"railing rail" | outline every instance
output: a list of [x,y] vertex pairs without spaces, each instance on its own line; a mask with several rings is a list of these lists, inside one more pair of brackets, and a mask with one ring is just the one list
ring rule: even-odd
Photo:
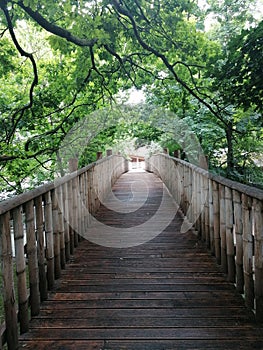
[[38,188],[0,203],[0,251],[2,282],[2,292],[5,315],[5,322],[1,327],[1,335],[0,350],[3,343],[7,342],[8,348],[13,350],[18,349],[19,327],[22,334],[29,329],[29,308],[31,316],[39,315],[41,301],[46,299],[49,291],[54,287],[55,280],[59,278],[62,270],[69,259],[90,221],[90,215],[95,213],[107,192],[120,175],[127,170],[127,162],[123,157],[114,155],[100,160],[86,167]]
[[207,171],[185,161],[162,154],[158,154],[151,157],[146,163],[146,169],[155,173],[161,178],[182,210],[186,217],[182,229],[186,230],[192,226],[211,251],[227,276],[228,280],[235,283],[237,291],[244,295],[246,305],[255,312],[257,321],[263,322],[263,191],[258,189],[211,174]]

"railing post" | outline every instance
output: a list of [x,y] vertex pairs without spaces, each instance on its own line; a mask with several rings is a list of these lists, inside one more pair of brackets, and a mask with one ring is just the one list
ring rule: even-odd
[[25,216],[26,228],[27,246],[28,266],[29,270],[30,292],[30,296],[31,316],[35,316],[39,314],[40,308],[40,303],[39,280],[39,276],[38,263],[37,252],[36,239],[34,219],[34,204],[32,199],[25,204]]
[[64,269],[65,269],[66,264],[65,245],[64,223],[64,219],[63,214],[64,216],[63,209],[64,203],[63,205],[64,200],[63,195],[62,186],[59,186],[57,189],[57,193],[58,211],[58,234],[60,242],[60,260],[61,268]]
[[239,192],[235,190],[233,191],[234,211],[234,225],[236,241],[236,287],[238,292],[242,294],[244,290],[244,281],[243,260],[243,238],[242,211],[241,196],[240,192]]
[[201,188],[202,180],[202,176],[199,171],[198,173],[197,171],[196,176],[197,176],[196,181],[197,196],[196,201],[196,218],[197,220],[196,225],[198,233],[198,235],[201,239],[202,231],[202,212],[203,208],[202,195]]
[[174,153],[174,157],[180,159],[180,150],[175,150]]
[[75,177],[72,181],[72,196],[73,212],[72,216],[73,224],[73,231],[74,243],[74,247],[77,247],[78,245],[78,178]]
[[242,201],[243,207],[242,205],[243,237],[244,259],[244,288],[246,305],[250,308],[254,308],[254,291],[253,268],[253,253],[254,245],[252,231],[252,201],[250,197],[245,194],[242,194]]
[[64,199],[63,204],[64,222],[64,226],[65,244],[65,257],[66,261],[69,261],[70,257],[70,236],[69,217],[69,202],[68,187],[68,183],[65,183],[63,186],[63,197]]
[[206,193],[205,179],[206,181],[205,175],[201,174],[201,199],[203,206],[203,208],[201,214],[201,221],[200,219],[201,227],[201,236],[203,241],[205,242],[206,240],[206,200],[207,202]]
[[8,350],[15,350],[19,348],[18,339],[18,329],[16,309],[15,298],[14,284],[13,273],[13,267],[12,248],[11,244],[10,221],[10,211],[0,216],[0,225],[1,239],[0,250],[2,270],[3,284],[3,297],[5,313],[6,330],[7,338]]
[[73,180],[71,180],[67,183],[68,197],[68,215],[69,229],[70,247],[70,254],[74,255],[74,231],[73,214],[74,210],[73,193]]
[[214,236],[215,254],[216,260],[219,265],[221,264],[221,255],[220,248],[221,244],[220,235],[220,213],[219,194],[219,186],[217,182],[216,181],[212,181],[213,197],[213,212]]
[[99,151],[98,150],[96,157],[97,161],[98,160],[102,159],[103,155],[103,152]]
[[225,197],[225,186],[221,184],[219,184],[220,204],[220,229],[221,249],[221,267],[222,265],[223,272],[227,273],[227,259],[226,230],[226,216]]
[[60,278],[61,274],[61,267],[60,246],[60,238],[59,234],[58,215],[58,202],[57,189],[55,188],[52,192],[51,196],[52,202],[52,220],[53,226],[54,246],[54,259],[55,279],[56,279]]
[[255,199],[253,201],[254,210],[255,234],[255,298],[256,318],[258,322],[263,322],[263,205],[262,201]]
[[20,207],[15,208],[12,213],[14,229],[15,250],[16,266],[17,281],[18,291],[18,298],[19,316],[20,330],[21,334],[27,332],[29,328],[28,302],[26,275],[26,264],[24,254],[24,240],[23,215],[23,210],[22,206],[18,206]]
[[232,190],[226,186],[225,189],[225,199],[226,221],[226,236],[227,252],[228,280],[231,282],[235,282],[235,250],[234,246],[233,227],[233,205]]
[[51,194],[49,190],[48,192],[44,194],[44,210],[45,230],[46,246],[46,250],[47,272],[47,280],[48,288],[49,290],[53,289],[54,285],[55,276],[54,275],[55,268],[54,267],[54,241],[53,232],[52,211],[52,207]]
[[70,158],[69,161],[68,165],[69,167],[69,172],[71,173],[77,171],[78,167],[78,159],[76,158]]
[[208,179],[209,192],[208,197],[209,195],[209,224],[210,242],[210,250],[212,255],[215,255],[215,247],[214,228],[214,205],[213,188],[213,184],[211,179]]
[[206,245],[209,250],[211,248],[210,239],[210,230],[209,211],[209,181],[208,177],[204,176],[204,191],[206,196],[205,200],[204,213],[204,221],[205,235]]
[[41,302],[42,301],[47,299],[47,284],[45,266],[45,247],[44,242],[43,221],[42,196],[40,196],[35,199],[36,225],[37,243],[38,260],[39,272],[39,286]]

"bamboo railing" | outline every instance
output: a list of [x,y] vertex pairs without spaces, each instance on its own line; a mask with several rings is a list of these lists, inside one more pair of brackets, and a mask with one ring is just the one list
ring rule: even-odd
[[41,301],[47,299],[48,293],[54,286],[55,280],[60,277],[61,271],[65,266],[89,223],[91,214],[95,213],[99,206],[100,202],[120,175],[126,171],[128,163],[122,156],[109,156],[55,181],[0,203],[0,251],[2,282],[2,292],[5,315],[5,322],[1,328],[1,335],[0,350],[3,343],[7,342],[9,350],[18,349],[19,345],[18,338],[20,333],[26,332],[29,327],[29,309],[31,317],[39,314]]
[[161,178],[184,213],[185,218],[182,228],[183,232],[192,227],[211,251],[227,276],[228,280],[234,283],[238,292],[244,295],[246,305],[255,312],[256,318],[259,322],[263,322],[263,190],[241,184],[222,177],[213,175],[203,169],[179,159],[168,156],[164,154],[159,154],[151,157],[146,163],[146,169],[155,173]]

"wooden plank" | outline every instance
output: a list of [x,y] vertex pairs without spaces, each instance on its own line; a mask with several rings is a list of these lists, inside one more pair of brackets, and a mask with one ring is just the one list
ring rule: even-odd
[[262,341],[255,341],[250,339],[234,340],[224,340],[224,342],[212,340],[201,340],[197,339],[191,340],[153,340],[141,341],[135,340],[131,341],[123,340],[125,341],[111,340],[102,341],[86,340],[75,340],[60,340],[52,341],[44,340],[40,342],[28,341],[25,342],[25,348],[31,350],[56,350],[60,349],[67,350],[130,350],[158,350],[162,349],[169,350],[173,350],[177,349],[184,350],[195,350],[199,349],[212,350],[235,350],[262,349]]
[[25,340],[29,337],[33,337],[37,340],[45,339],[47,335],[47,330],[49,333],[48,339],[53,340],[61,340],[59,339],[67,340],[75,339],[82,340],[95,340],[114,339],[123,340],[128,339],[132,341],[136,339],[145,340],[149,339],[153,340],[162,339],[169,339],[173,340],[184,339],[214,339],[223,341],[227,339],[233,339],[233,333],[237,331],[240,340],[249,338],[251,339],[261,336],[259,329],[255,329],[237,326],[233,328],[229,327],[228,328],[224,327],[209,328],[205,327],[194,328],[190,327],[180,328],[142,328],[115,328],[111,329],[107,328],[101,329],[102,328],[95,329],[91,328],[85,329],[75,328],[68,329],[66,333],[64,329],[54,328],[50,333],[50,330],[45,328],[31,329],[29,333],[24,334],[20,337]]

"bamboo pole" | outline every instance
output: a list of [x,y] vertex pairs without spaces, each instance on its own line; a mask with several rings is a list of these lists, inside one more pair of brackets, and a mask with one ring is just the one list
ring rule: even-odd
[[65,245],[65,241],[64,222],[64,214],[63,210],[64,202],[63,194],[63,190],[62,186],[58,186],[60,187],[57,187],[57,192],[58,214],[58,234],[60,242],[60,259],[61,269],[65,269],[66,263]]
[[74,247],[77,247],[78,245],[78,214],[78,179],[76,178],[75,177],[72,181],[72,194],[73,212],[72,216],[73,224],[73,231],[74,243]]
[[221,264],[221,249],[220,230],[220,213],[219,194],[219,186],[217,182],[213,181],[212,181],[213,201],[213,219],[214,239],[214,244],[215,254],[216,260],[219,265]]
[[220,204],[220,230],[221,250],[221,264],[223,271],[223,272],[227,273],[227,255],[226,246],[227,248],[226,241],[226,216],[225,197],[225,186],[220,184],[219,186]]
[[54,247],[54,263],[55,279],[56,279],[60,278],[61,274],[61,266],[60,245],[59,227],[58,218],[58,200],[57,189],[54,189],[51,194],[52,206],[52,219],[53,227]]
[[203,207],[202,199],[201,186],[201,175],[198,171],[197,176],[197,186],[196,184],[197,192],[196,206],[197,214],[196,212],[197,220],[197,227],[198,235],[201,239],[202,231],[202,222],[201,218]]
[[8,348],[10,350],[15,350],[19,348],[18,339],[18,329],[16,309],[15,295],[14,286],[13,265],[12,250],[11,240],[10,223],[10,212],[6,212],[6,213],[0,216],[0,236],[1,240],[0,247],[1,265],[3,284],[3,298],[5,313],[6,333]]
[[64,226],[65,246],[65,256],[66,262],[69,261],[70,257],[70,236],[69,217],[69,205],[68,188],[68,184],[63,184],[63,190],[62,188],[64,201],[63,200]]
[[213,184],[212,180],[209,179],[208,181],[209,195],[209,220],[210,246],[210,250],[212,255],[215,255],[215,247],[214,228],[214,207],[213,188]]
[[74,255],[74,233],[73,210],[73,180],[72,180],[67,183],[68,188],[68,197],[69,211],[68,216],[69,228],[70,246],[70,254]]
[[263,322],[263,205],[262,201],[254,199],[253,204],[255,211],[254,210],[255,233],[255,298],[256,318],[258,322]]
[[17,279],[18,299],[18,311],[20,327],[20,333],[22,334],[28,331],[29,327],[28,302],[27,288],[26,273],[26,264],[24,254],[24,239],[23,214],[23,210],[22,206],[18,206],[20,207],[15,208],[12,213],[14,229],[15,250],[16,268]]
[[85,230],[86,232],[86,228],[89,226],[90,222],[89,204],[89,191],[88,176],[88,172],[86,172],[85,175],[85,207]]
[[206,240],[206,226],[205,222],[206,216],[205,211],[206,213],[206,193],[205,180],[205,176],[203,175],[201,175],[201,199],[203,207],[202,209],[201,216],[201,236],[203,241],[205,242]]
[[243,233],[242,216],[242,211],[241,196],[240,192],[239,192],[235,190],[233,191],[234,211],[234,225],[235,229],[236,245],[236,287],[238,292],[242,294],[244,291],[244,281],[243,260],[243,236],[242,238]]
[[46,275],[45,262],[46,264],[45,257],[45,249],[44,236],[43,217],[42,196],[38,196],[35,200],[36,223],[37,245],[38,258],[39,276],[39,285],[40,295],[41,301],[46,300],[48,295],[47,294],[47,282]]
[[33,200],[31,200],[25,204],[25,218],[26,226],[27,248],[28,264],[29,272],[30,292],[30,296],[31,316],[35,316],[39,314],[40,310],[40,303],[39,280],[39,276],[38,263],[37,250],[35,229],[34,206]]
[[226,243],[227,253],[228,279],[231,283],[236,281],[235,276],[235,249],[234,245],[233,226],[233,204],[232,191],[229,187],[225,187],[225,198],[226,220]]
[[44,196],[44,221],[45,219],[44,226],[45,230],[46,246],[46,251],[47,273],[47,280],[48,288],[49,290],[53,289],[54,285],[55,276],[54,275],[55,268],[54,267],[54,243],[53,230],[52,209],[51,194],[49,190]]
[[206,197],[205,199],[204,214],[204,219],[205,237],[206,245],[208,249],[211,249],[210,238],[210,229],[209,210],[209,180],[205,175],[204,178],[204,189]]
[[81,200],[80,204],[81,212],[81,221],[80,219],[81,225],[81,236],[83,237],[85,232],[86,220],[86,176],[87,175],[83,174],[80,176],[81,190],[81,194],[80,198]]
[[254,291],[253,268],[253,253],[254,245],[252,231],[252,201],[250,197],[242,193],[242,210],[243,232],[243,238],[244,260],[244,288],[246,305],[250,308],[254,309]]

